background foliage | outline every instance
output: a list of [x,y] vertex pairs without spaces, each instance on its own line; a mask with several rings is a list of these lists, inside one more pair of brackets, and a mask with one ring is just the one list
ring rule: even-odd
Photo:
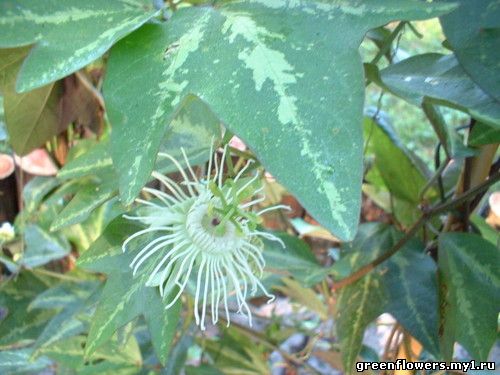
[[[356,360],[415,360],[488,359],[497,337],[500,290],[498,232],[483,220],[488,212],[487,200],[500,176],[497,150],[500,137],[500,4],[497,0],[424,2],[415,0],[323,1],[254,0],[205,2],[191,1],[108,0],[63,1],[7,0],[0,2],[0,85],[3,107],[0,118],[0,151],[7,164],[19,160],[15,174],[4,173],[1,183],[3,221],[13,221],[15,232],[3,225],[0,234],[2,274],[0,301],[0,374],[36,373],[79,374],[240,374],[352,372]],[[122,242],[138,228],[122,217],[151,179],[151,170],[174,173],[175,166],[156,157],[160,150],[179,157],[184,147],[193,165],[203,170],[211,144],[231,144],[233,173],[251,158],[265,185],[269,203],[291,204],[292,214],[269,216],[263,225],[284,240],[285,248],[265,242],[266,275],[263,283],[280,297],[270,309],[258,298],[251,300],[258,320],[253,328],[237,320],[228,329],[222,324],[203,333],[194,326],[190,296],[167,312],[157,290],[144,285],[144,275],[134,278],[129,267],[131,253],[121,253]],[[18,158],[43,149],[58,174],[25,172],[29,158]],[[393,317],[382,345],[369,346],[365,336],[385,312]],[[237,148],[233,136],[237,136],[246,146]],[[456,350],[456,342],[467,351],[465,355]]]

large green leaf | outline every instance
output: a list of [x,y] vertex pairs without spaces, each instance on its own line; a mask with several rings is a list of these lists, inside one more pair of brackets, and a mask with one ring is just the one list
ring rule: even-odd
[[[405,329],[421,342],[426,349],[435,356],[439,357],[438,332],[438,307],[436,267],[433,261],[423,253],[424,245],[415,239],[406,244],[402,250],[359,280],[341,289],[337,301],[337,330],[342,350],[345,369],[352,369],[360,349],[364,331],[367,325],[383,312],[391,313]],[[389,249],[404,235],[392,227],[378,223],[362,224],[354,241],[342,247],[348,252],[340,261],[349,264],[352,273]]]
[[443,0],[449,2],[459,3],[460,7],[453,12],[441,18],[441,23],[443,30],[461,65],[474,81],[500,103],[500,79],[498,72],[500,65],[500,2],[496,0]]
[[370,29],[395,19],[418,19],[436,16],[452,9],[449,5],[426,4],[416,1],[380,1],[343,3],[271,1],[254,0],[224,3],[215,8],[205,7],[179,9],[165,24],[147,24],[112,48],[104,90],[109,117],[113,125],[112,142],[112,156],[119,175],[122,200],[128,203],[133,200],[149,177],[162,137],[182,100],[189,93],[195,94],[207,103],[228,128],[246,142],[269,171],[293,193],[318,221],[342,239],[351,239],[355,233],[359,215],[362,166],[362,139],[363,75],[358,47],[365,33]]
[[86,251],[78,261],[79,265],[93,271],[106,273],[108,278],[91,324],[85,349],[87,356],[91,355],[97,348],[111,338],[115,331],[140,315],[144,316],[148,325],[155,351],[162,363],[166,361],[172,340],[176,330],[180,312],[180,302],[168,310],[164,310],[164,305],[157,289],[145,286],[145,280],[148,276],[147,272],[140,273],[135,279],[129,265],[136,252],[132,251],[122,252],[121,246],[125,239],[141,228],[120,217],[112,221],[105,230],[101,237]]
[[83,1],[75,0],[67,0],[63,2],[56,0],[49,0],[41,2],[37,0],[5,0],[0,3],[0,48],[9,48],[36,44],[24,62],[19,74],[16,89],[20,92],[28,91],[59,79],[83,67],[99,57],[116,41],[139,27],[156,13],[149,0],[110,0],[106,1],[94,0]]
[[384,69],[380,72],[380,77],[385,87],[395,94],[417,105],[421,105],[425,96],[437,104],[443,104],[463,111],[493,127],[500,128],[500,103],[484,92],[467,74],[453,55],[444,55],[433,53],[414,56]]
[[463,233],[444,233],[439,238],[439,261],[440,279],[444,306],[442,310],[442,327],[444,331],[443,348],[444,353],[450,360],[455,340],[465,347],[473,358],[480,361],[486,361],[490,350],[497,336],[497,321],[499,312],[500,290],[500,252],[499,248],[481,237],[473,234]]

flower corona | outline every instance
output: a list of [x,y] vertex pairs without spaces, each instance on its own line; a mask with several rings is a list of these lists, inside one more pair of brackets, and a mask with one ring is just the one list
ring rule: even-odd
[[248,160],[234,178],[223,179],[225,160],[229,155],[227,145],[223,150],[220,162],[211,148],[206,179],[199,179],[190,165],[185,150],[181,149],[187,172],[174,156],[164,153],[158,154],[175,164],[183,179],[180,184],[154,170],[152,174],[164,187],[167,192],[147,187],[142,189],[156,199],[152,201],[136,199],[147,213],[136,216],[124,215],[127,219],[140,221],[148,227],[131,235],[122,245],[124,253],[131,241],[138,237],[152,233],[155,237],[144,245],[135,256],[130,265],[135,275],[146,261],[156,254],[157,261],[145,285],[159,287],[161,296],[167,299],[166,309],[172,307],[179,299],[192,278],[196,285],[194,292],[194,312],[196,324],[204,331],[207,312],[209,308],[213,325],[219,320],[219,304],[223,304],[228,326],[230,322],[228,299],[234,295],[239,312],[247,316],[250,326],[252,322],[251,312],[246,300],[249,295],[254,295],[259,288],[271,302],[274,298],[266,289],[261,282],[265,261],[262,255],[263,239],[279,242],[283,246],[283,242],[276,236],[257,229],[261,215],[269,211],[289,207],[277,205],[257,211],[253,210],[255,206],[264,201],[258,173],[251,177],[243,177],[254,161]]

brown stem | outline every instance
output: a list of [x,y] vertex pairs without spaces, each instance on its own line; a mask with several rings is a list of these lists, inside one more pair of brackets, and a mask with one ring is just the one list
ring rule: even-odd
[[333,288],[337,290],[358,280],[399,251],[421,228],[425,223],[435,216],[443,213],[463,204],[482,192],[494,183],[500,180],[500,172],[495,172],[489,179],[460,195],[451,201],[436,205],[424,211],[419,219],[412,226],[408,231],[405,236],[400,239],[392,248],[368,264],[362,267],[354,273],[339,281],[333,284]]

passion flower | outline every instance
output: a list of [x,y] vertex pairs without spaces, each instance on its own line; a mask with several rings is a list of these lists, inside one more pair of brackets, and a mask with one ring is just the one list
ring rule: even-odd
[[[264,200],[258,173],[250,177],[243,177],[253,161],[249,160],[233,179],[223,179],[224,164],[228,150],[226,145],[219,163],[211,148],[207,173],[205,179],[198,179],[190,165],[185,151],[181,149],[187,173],[176,158],[161,152],[159,156],[169,159],[178,169],[184,181],[178,183],[156,171],[151,174],[166,188],[167,192],[147,187],[143,190],[156,198],[153,202],[141,199],[135,200],[145,208],[146,213],[135,216],[124,215],[128,219],[142,222],[149,227],[130,236],[122,245],[124,253],[131,240],[146,234],[158,234],[140,249],[130,264],[135,275],[147,259],[159,253],[158,260],[145,285],[159,287],[161,296],[167,299],[166,309],[172,307],[185,291],[191,276],[196,282],[194,297],[194,314],[196,323],[204,331],[207,309],[210,305],[212,323],[216,324],[219,318],[219,304],[223,303],[228,326],[230,322],[228,298],[235,296],[239,313],[246,315],[251,326],[251,311],[246,301],[247,297],[255,294],[259,288],[271,303],[274,298],[261,283],[265,261],[262,255],[263,245],[262,239],[277,241],[283,246],[283,242],[275,236],[257,229],[261,215],[269,211],[289,207],[278,205],[255,211],[255,207]],[[174,291],[176,285],[179,291]]]

